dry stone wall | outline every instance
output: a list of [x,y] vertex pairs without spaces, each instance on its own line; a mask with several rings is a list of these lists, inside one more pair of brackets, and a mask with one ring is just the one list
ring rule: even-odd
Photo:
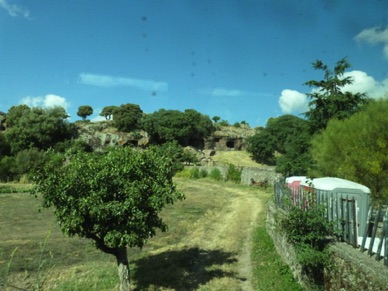
[[[330,246],[332,254],[330,266],[325,269],[325,282],[324,290],[330,290],[334,291],[341,290],[351,291],[368,290],[379,291],[388,290],[388,268],[383,265],[382,261],[376,261],[374,257],[361,253],[359,249],[356,249],[349,245],[342,243],[337,243]],[[267,210],[267,217],[266,228],[273,241],[278,253],[290,267],[294,276],[307,291],[313,289],[309,284],[308,278],[301,273],[302,267],[297,263],[295,253],[293,246],[288,243],[285,236],[279,227],[279,220],[287,214],[272,202],[269,202]]]

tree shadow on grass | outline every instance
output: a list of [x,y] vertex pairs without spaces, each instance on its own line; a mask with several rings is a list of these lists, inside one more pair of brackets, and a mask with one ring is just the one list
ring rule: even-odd
[[136,290],[147,290],[153,287],[159,287],[177,290],[193,290],[198,289],[200,285],[203,285],[215,278],[229,277],[243,281],[246,278],[239,278],[235,272],[222,271],[221,266],[225,264],[232,264],[236,262],[235,254],[218,250],[205,250],[197,248],[189,248],[187,249],[168,251],[158,254],[148,256],[137,260],[133,262],[135,266],[131,276],[133,281],[136,286]]

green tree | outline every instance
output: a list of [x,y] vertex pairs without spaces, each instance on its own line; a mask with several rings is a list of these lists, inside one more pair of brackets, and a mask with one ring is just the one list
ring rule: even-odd
[[311,80],[306,82],[305,84],[313,89],[312,93],[307,94],[311,101],[309,103],[309,111],[305,112],[305,115],[308,119],[310,123],[310,130],[313,134],[325,128],[326,128],[328,121],[332,118],[343,119],[347,118],[359,110],[361,106],[368,102],[365,93],[359,93],[353,94],[349,92],[344,92],[343,87],[346,85],[353,83],[352,78],[343,76],[346,69],[350,68],[349,62],[344,58],[337,62],[333,70],[331,70],[320,60],[313,62],[313,68],[324,72],[324,80]]
[[103,108],[100,114],[100,116],[102,116],[106,118],[106,120],[110,120],[112,117],[114,110],[118,107],[116,106],[107,106]]
[[198,112],[192,109],[188,109],[183,112],[176,110],[169,110],[161,109],[146,116],[143,120],[143,126],[154,142],[160,144],[169,141],[178,141],[183,146],[192,145],[199,146],[203,142],[203,138],[209,135],[214,130],[213,125],[209,117]]
[[93,108],[90,106],[88,105],[78,106],[77,116],[81,117],[84,120],[89,116],[93,114]]
[[119,131],[130,132],[140,128],[140,124],[143,116],[143,112],[139,105],[127,103],[115,108],[113,111],[113,119],[114,125]]
[[345,120],[331,120],[326,129],[320,134],[313,138],[311,152],[315,161],[316,167],[311,175],[335,176],[354,181],[367,186],[371,189],[373,197],[377,199],[388,199],[388,130],[388,99],[372,102],[362,111]]
[[27,149],[34,147],[38,149],[47,149],[54,146],[59,142],[69,139],[75,138],[77,136],[77,132],[74,126],[67,121],[68,116],[63,107],[54,107],[45,109],[37,107],[30,108],[26,106],[11,107],[8,117],[11,116],[11,127],[10,125],[4,133],[14,155],[20,150]]
[[212,119],[214,122],[214,123],[218,123],[218,122],[221,118],[218,116],[213,116]]
[[276,165],[276,170],[286,176],[291,175],[304,175],[307,171],[307,167],[310,163],[308,152],[310,143],[310,135],[308,131],[308,125],[307,121],[293,115],[284,115],[276,118],[270,118],[267,122],[266,127],[251,137],[247,138],[247,151],[251,154],[253,159],[260,163]]
[[117,263],[120,282],[120,290],[129,290],[129,275],[127,247],[142,247],[148,239],[154,236],[157,228],[166,232],[167,226],[158,213],[167,205],[184,198],[182,194],[177,191],[172,179],[172,161],[168,157],[160,155],[153,150],[143,151],[137,151],[130,148],[115,148],[102,154],[90,153],[77,153],[66,158],[60,167],[57,162],[49,162],[35,177],[36,186],[33,191],[34,195],[43,197],[42,207],[53,207],[54,213],[63,232],[71,237],[75,235],[93,240],[97,248],[104,252],[115,256]]

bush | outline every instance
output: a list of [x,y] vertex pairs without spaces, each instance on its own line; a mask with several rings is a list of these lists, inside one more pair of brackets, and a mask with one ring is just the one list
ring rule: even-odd
[[313,280],[316,285],[323,285],[323,271],[324,267],[329,261],[329,253],[327,247],[330,241],[329,236],[335,235],[336,233],[333,221],[329,221],[324,217],[325,209],[322,205],[314,205],[311,209],[305,210],[295,207],[291,208],[287,217],[281,221],[281,226],[286,235],[288,242],[292,244],[295,247],[297,260],[302,266],[304,270]]
[[241,183],[241,178],[242,168],[239,168],[232,164],[229,164],[229,166],[226,175],[226,179],[227,181],[231,181],[237,183]]
[[217,168],[213,168],[215,169],[212,169],[209,175],[209,179],[210,178],[214,180],[219,181],[223,179],[221,171]]
[[190,170],[190,177],[191,179],[195,179],[206,178],[208,175],[207,171],[205,169],[201,169],[201,170],[197,167],[195,167]]

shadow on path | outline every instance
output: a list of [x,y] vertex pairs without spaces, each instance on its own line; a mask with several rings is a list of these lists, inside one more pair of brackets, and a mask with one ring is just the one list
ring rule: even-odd
[[205,284],[215,278],[230,277],[243,281],[247,279],[239,278],[235,272],[222,271],[221,266],[225,264],[232,264],[237,262],[236,254],[217,250],[205,250],[198,248],[189,248],[187,249],[168,251],[158,254],[148,256],[137,260],[133,262],[135,266],[132,272],[131,277],[132,282],[136,285],[136,290],[147,290],[151,287],[167,288],[177,290],[194,290]]

